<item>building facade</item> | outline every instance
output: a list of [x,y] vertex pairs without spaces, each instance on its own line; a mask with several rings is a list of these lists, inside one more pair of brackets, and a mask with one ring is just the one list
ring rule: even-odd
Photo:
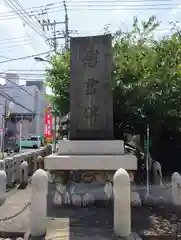
[[[20,123],[22,120],[22,137],[27,137],[33,135],[44,135],[44,110],[46,105],[45,96],[45,87],[43,82],[37,81],[27,81],[26,85],[18,85],[18,79],[19,81],[18,75],[9,73],[5,76],[6,80],[5,84],[0,86],[0,115],[1,117],[4,113],[5,97],[3,97],[3,94],[6,94],[13,98],[15,102],[13,105],[12,112],[13,120],[8,121],[7,126],[8,130],[18,137],[20,132]],[[10,100],[5,100],[8,102]]]

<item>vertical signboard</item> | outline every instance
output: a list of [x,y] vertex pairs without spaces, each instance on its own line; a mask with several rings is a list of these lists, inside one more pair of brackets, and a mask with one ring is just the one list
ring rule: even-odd
[[111,85],[111,67],[112,63],[111,48],[111,35],[100,35],[102,36],[81,37],[71,38],[71,46],[70,44],[71,58],[70,83],[70,139],[75,140],[109,140],[113,139],[113,103]]
[[47,142],[50,142],[48,143],[52,142],[52,123],[53,125],[52,120],[52,109],[51,105],[47,105],[45,109],[45,134],[44,136]]

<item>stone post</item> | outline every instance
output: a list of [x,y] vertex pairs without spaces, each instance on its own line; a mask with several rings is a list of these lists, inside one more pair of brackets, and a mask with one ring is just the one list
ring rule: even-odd
[[28,163],[25,161],[23,161],[20,166],[20,188],[23,189],[27,186],[28,182]]
[[34,172],[39,169],[43,169],[44,167],[44,161],[42,157],[43,156],[38,155],[34,162]]
[[42,156],[38,156],[37,159],[38,166],[40,169],[44,169],[44,160]]
[[44,170],[40,169],[39,169],[33,174],[32,179],[32,190],[31,203],[30,222],[30,233],[32,237],[39,237],[44,236],[46,233],[46,225],[47,207],[47,203],[48,183],[48,178],[47,174]]
[[0,160],[0,170],[6,171],[5,170],[5,161],[4,160]]
[[6,197],[5,193],[6,195],[6,172],[4,170],[0,170],[0,207],[4,202]]
[[130,190],[131,192],[130,185],[130,179],[129,175],[125,169],[119,168],[121,169],[117,170],[114,176],[114,184],[113,188],[114,198],[114,230],[115,234],[119,237],[126,237],[130,236],[131,232],[131,209]]
[[181,205],[181,176],[178,172],[174,172],[172,175],[171,181],[172,189],[172,203],[176,205]]
[[153,184],[161,186],[159,185],[162,185],[162,169],[161,165],[158,161],[154,161],[153,164],[152,169],[153,167]]

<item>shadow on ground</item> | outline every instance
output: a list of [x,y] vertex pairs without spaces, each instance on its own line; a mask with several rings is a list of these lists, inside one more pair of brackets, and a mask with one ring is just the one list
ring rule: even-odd
[[[69,240],[76,240],[80,237],[90,239],[99,239],[110,240],[117,239],[113,233],[113,203],[101,201],[96,204],[97,205],[86,207],[78,207],[67,205],[69,206],[57,207],[52,203],[53,196],[53,192],[49,188],[47,212],[49,218],[63,219],[68,219],[69,235]],[[170,198],[167,191],[171,188],[168,188],[165,196],[165,188],[163,192],[160,190],[162,189],[153,188],[154,196],[161,192],[165,201],[155,204],[151,206],[145,204],[141,207],[132,208],[131,213],[131,220],[132,232],[136,232],[140,235],[160,236],[174,236],[177,232],[181,234],[180,221],[181,213],[181,209],[173,208],[173,206],[170,202]]]
[[56,218],[69,219],[69,240],[74,240],[78,238],[78,236],[85,237],[94,237],[94,235],[97,240],[98,235],[99,236],[106,240],[111,239],[115,239],[113,236],[113,217],[112,204],[109,202],[100,202],[93,206],[85,207],[76,207],[71,205],[65,206],[55,206],[52,201],[53,197],[53,193],[49,188],[49,192],[47,202],[48,203],[47,210],[47,216],[50,218]]

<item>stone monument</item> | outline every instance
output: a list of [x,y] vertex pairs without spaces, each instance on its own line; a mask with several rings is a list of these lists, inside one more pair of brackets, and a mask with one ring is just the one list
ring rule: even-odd
[[112,64],[111,49],[111,35],[103,35],[101,36],[71,38],[70,50],[71,52],[71,61],[70,84],[70,140],[113,140],[113,104],[111,86],[111,68]]
[[91,204],[97,200],[110,200],[113,196],[113,178],[114,174],[118,169],[123,168],[133,175],[133,172],[137,170],[137,161],[136,156],[129,154],[125,154],[124,147],[124,142],[120,140],[114,140],[113,133],[113,102],[111,86],[111,67],[112,63],[111,48],[111,35],[71,38],[70,47],[70,115],[70,140],[61,140],[59,144],[58,154],[53,154],[45,158],[44,163],[45,169],[51,172],[51,182],[49,185],[49,191],[54,192],[53,202],[57,205],[69,204],[73,204],[77,206],[84,206],[91,203]]

